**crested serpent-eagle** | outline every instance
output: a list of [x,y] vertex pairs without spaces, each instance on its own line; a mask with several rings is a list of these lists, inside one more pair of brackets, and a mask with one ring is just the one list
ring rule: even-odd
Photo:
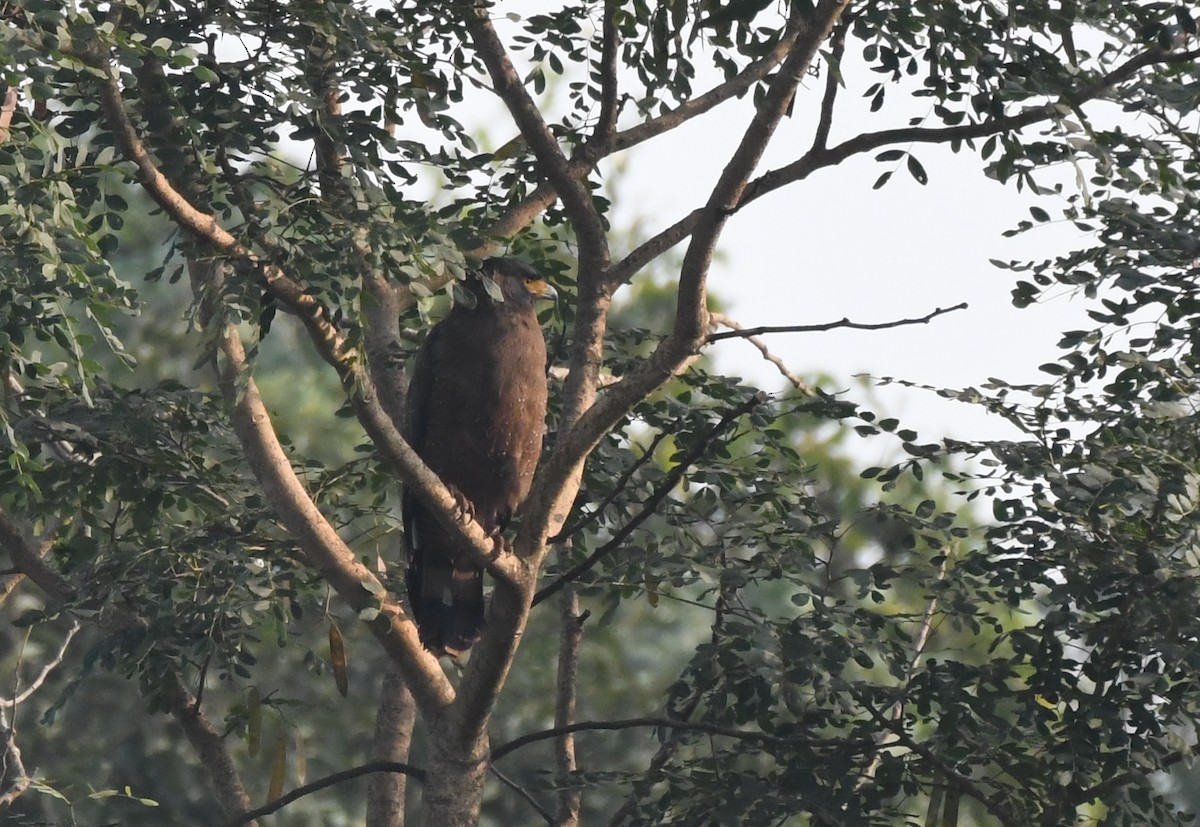
[[[488,533],[499,535],[528,494],[542,447],[547,401],[546,346],[534,307],[538,298],[554,298],[555,292],[530,265],[513,259],[498,258],[485,261],[479,273],[472,273],[463,284],[462,301],[456,301],[448,316],[432,328],[416,357],[407,394],[404,426],[405,436],[423,461],[463,500],[463,505]],[[484,616],[483,570],[465,554],[461,553],[426,505],[405,491],[401,504],[408,565],[407,589],[422,642],[432,653],[456,656],[467,650],[480,634]]]

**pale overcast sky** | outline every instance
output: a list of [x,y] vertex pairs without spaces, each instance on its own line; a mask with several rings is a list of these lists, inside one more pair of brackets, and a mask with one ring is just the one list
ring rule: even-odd
[[[1052,302],[1021,310],[1012,307],[1010,293],[1017,276],[990,264],[989,259],[1046,258],[1082,242],[1081,233],[1065,221],[1009,239],[1000,234],[1028,216],[1028,205],[1040,202],[1053,216],[1060,199],[1040,200],[984,177],[978,154],[966,149],[955,156],[948,147],[918,146],[913,149],[930,175],[928,186],[917,185],[902,166],[883,189],[871,190],[879,174],[897,164],[879,164],[869,152],[762,198],[731,219],[723,236],[710,287],[731,305],[730,315],[745,326],[811,324],[848,318],[861,323],[920,317],[937,308],[967,302],[970,308],[937,318],[929,324],[882,331],[852,331],[771,335],[767,343],[794,371],[804,374],[826,373],[842,378],[842,389],[856,373],[896,377],[934,386],[959,387],[984,383],[990,375],[1027,383],[1047,380],[1036,366],[1054,360],[1061,331],[1090,326],[1081,303],[1064,294]],[[631,150],[615,204],[616,226],[638,217],[648,233],[668,225],[702,202],[746,124],[749,106],[739,100],[674,133]],[[896,388],[879,391],[891,415],[898,413],[927,440],[946,434],[961,437],[1012,437],[1016,432],[996,416],[922,392]],[[873,117],[850,89],[838,109],[831,145],[860,132],[907,125],[901,101]],[[759,172],[793,161],[811,143],[812,116],[801,100],[775,140]],[[769,389],[781,387],[782,377],[747,343],[727,341],[715,346],[722,368],[748,376]]]

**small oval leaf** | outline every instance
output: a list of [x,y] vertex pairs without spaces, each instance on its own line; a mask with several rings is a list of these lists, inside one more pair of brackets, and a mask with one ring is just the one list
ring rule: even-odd
[[907,161],[907,166],[908,170],[914,179],[921,185],[926,185],[928,182],[928,175],[922,165],[915,156],[909,155]]

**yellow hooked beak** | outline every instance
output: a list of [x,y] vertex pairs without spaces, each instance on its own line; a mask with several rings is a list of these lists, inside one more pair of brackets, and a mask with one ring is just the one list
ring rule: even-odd
[[526,290],[538,299],[556,301],[558,296],[556,289],[545,280],[534,278],[527,278],[524,282]]

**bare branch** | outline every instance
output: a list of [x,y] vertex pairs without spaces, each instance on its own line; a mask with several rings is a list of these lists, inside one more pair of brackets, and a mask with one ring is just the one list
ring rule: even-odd
[[835,28],[831,40],[831,56],[826,62],[826,70],[825,87],[821,103],[817,127],[814,134],[813,148],[825,149],[832,124],[833,112],[838,92],[842,85],[841,61],[844,54],[847,34],[853,21],[853,15],[846,13]]
[[821,332],[839,328],[845,328],[865,330],[878,330],[918,324],[926,324],[936,317],[968,308],[968,304],[963,302],[948,308],[937,308],[924,316],[879,323],[865,323],[853,322],[846,318],[833,322],[804,325],[776,326],[762,326],[751,328],[735,327],[729,331],[710,334],[707,340],[710,344],[722,340],[736,338],[750,338],[775,333]]
[[547,543],[556,543],[570,538],[591,523],[598,519],[603,512],[623,490],[635,473],[648,462],[652,459],[657,448],[662,441],[669,436],[674,436],[670,432],[664,430],[657,433],[643,452],[622,474],[616,481],[606,496],[598,503],[592,509],[588,514],[574,524],[565,527],[556,535],[548,539]]
[[619,4],[617,0],[604,0],[603,9],[601,55],[598,68],[601,88],[600,97],[600,113],[592,139],[597,148],[601,148],[610,143],[616,128],[619,111],[618,106],[617,54],[619,46],[619,33],[615,19]]
[[28,774],[23,762],[21,752],[16,742],[15,724],[9,724],[4,708],[0,707],[0,732],[4,745],[4,762],[8,773],[12,775],[12,780],[7,789],[0,791],[0,811],[7,809],[27,790],[33,780]]
[[693,722],[662,716],[646,716],[606,721],[585,721],[562,727],[558,727],[526,734],[504,744],[492,751],[491,760],[497,761],[520,748],[536,742],[557,738],[564,734],[588,731],[617,731],[636,728],[649,728],[695,732],[716,736],[780,746],[836,749],[845,751],[870,752],[875,746],[873,739],[836,737],[824,738],[802,737],[782,737],[760,732],[704,722]]
[[619,548],[630,535],[655,512],[659,504],[669,495],[692,465],[702,457],[720,434],[739,418],[765,402],[767,396],[761,392],[754,395],[736,407],[729,410],[703,435],[667,474],[651,494],[642,504],[642,509],[605,543],[594,551],[584,560],[538,591],[531,602],[536,605],[554,594],[586,572]]
[[[560,602],[560,642],[557,668],[554,728],[561,730],[575,723],[578,662],[586,614],[580,615],[578,597],[571,587],[563,590]],[[573,733],[564,731],[555,741],[555,770],[559,788],[556,827],[578,827],[582,792],[568,782],[577,768]]]
[[390,761],[374,761],[332,774],[296,788],[277,799],[259,807],[245,811],[240,815],[223,823],[221,827],[241,827],[260,817],[272,814],[301,798],[316,792],[365,775],[376,773],[402,773],[419,781],[425,781],[425,772],[406,763]]
[[629,282],[644,267],[664,253],[690,236],[701,216],[701,209],[697,208],[683,218],[643,242],[609,270],[608,277],[609,283],[614,289],[618,286]]
[[547,810],[526,790],[493,765],[489,767],[489,773],[496,777],[502,784],[512,790],[541,815],[548,825],[556,827],[555,817]]
[[44,665],[38,675],[21,691],[10,700],[0,699],[0,711],[7,709],[14,709],[26,701],[39,690],[49,676],[63,661],[71,642],[81,627],[77,620],[72,620],[72,623],[55,655]]
[[[774,365],[783,377],[799,391],[806,395],[811,396],[816,393],[801,377],[790,370],[781,358],[770,351],[766,344],[760,337],[753,335],[745,335],[746,339],[759,350],[765,360]],[[735,331],[744,331],[745,329],[736,321],[724,314],[716,313],[710,313],[710,321],[714,326],[719,325],[728,327]]]

